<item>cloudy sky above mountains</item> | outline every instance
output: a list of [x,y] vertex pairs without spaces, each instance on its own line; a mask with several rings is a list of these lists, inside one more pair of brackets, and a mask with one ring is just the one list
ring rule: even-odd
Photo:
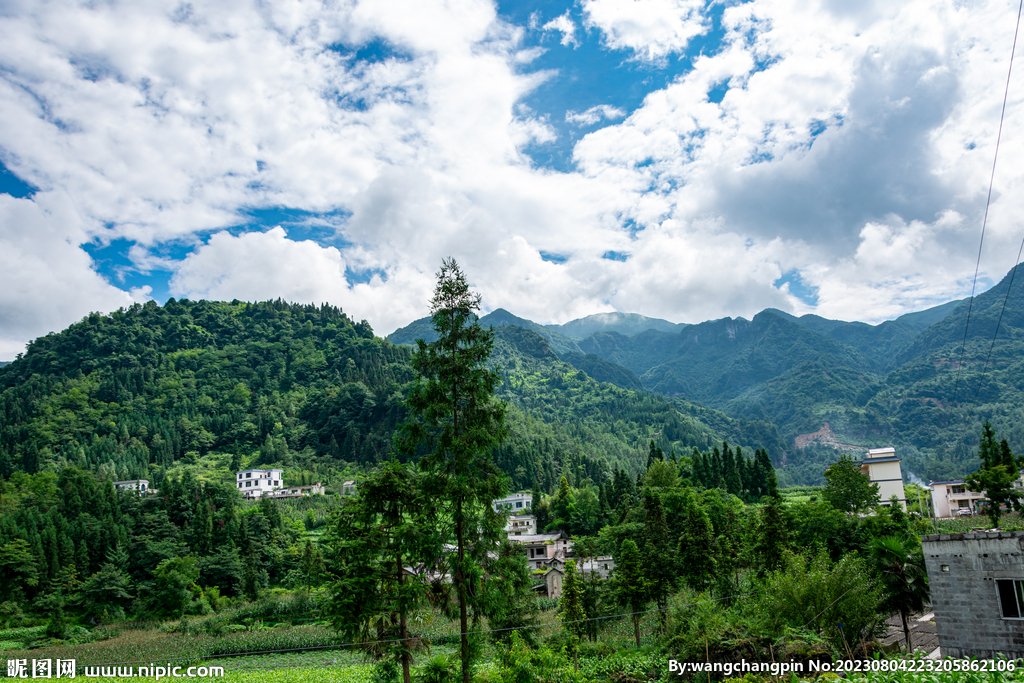
[[[501,307],[539,322],[558,322],[615,309],[684,322],[753,314],[766,307],[872,323],[970,294],[1018,7],[1013,1],[783,0],[501,0],[230,0],[185,2],[153,0],[0,0],[0,359],[11,359],[30,338],[63,328],[88,313],[167,297],[332,302],[383,334],[426,314],[435,274],[444,256],[455,256],[490,309]],[[1013,267],[1024,232],[1024,68],[1013,73],[981,268],[983,288]]]

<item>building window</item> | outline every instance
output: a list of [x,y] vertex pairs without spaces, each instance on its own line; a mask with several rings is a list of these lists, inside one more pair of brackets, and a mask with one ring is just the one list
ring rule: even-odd
[[1021,619],[1024,615],[1024,580],[1016,579],[997,579],[996,583],[1003,619]]
[[962,486],[952,486],[950,491],[954,494],[963,494],[964,492],[964,487]]

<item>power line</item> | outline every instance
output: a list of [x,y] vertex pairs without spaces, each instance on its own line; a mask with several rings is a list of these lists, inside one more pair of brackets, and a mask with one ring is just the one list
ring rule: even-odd
[[1024,239],[1022,239],[1021,245],[1015,265],[1012,270],[1006,293],[1003,300],[1001,309],[991,344],[986,359],[975,396],[974,403],[976,404],[982,387],[982,383],[993,352],[994,347],[1005,309],[1014,279],[1016,270],[1019,264],[1022,253],[1024,253]]
[[981,257],[994,183],[994,179],[1009,89],[1016,44],[1018,36],[1021,14],[1024,9],[1024,0],[1021,0],[1019,7],[1005,89],[993,161],[980,241],[975,271],[964,334],[952,397],[950,404],[950,412],[952,412],[958,386],[969,328],[970,319],[974,301]]

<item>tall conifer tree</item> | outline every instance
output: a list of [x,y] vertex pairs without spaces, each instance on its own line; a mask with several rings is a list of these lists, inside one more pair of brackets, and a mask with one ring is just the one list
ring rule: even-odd
[[431,303],[432,324],[438,338],[431,344],[419,339],[411,363],[419,376],[406,402],[414,418],[403,426],[401,442],[407,454],[425,450],[419,463],[427,476],[427,490],[449,518],[456,548],[449,563],[459,605],[462,675],[463,683],[471,683],[471,652],[469,638],[469,610],[479,592],[476,585],[481,581],[488,550],[498,542],[505,522],[490,503],[506,494],[506,480],[491,458],[491,449],[505,437],[505,405],[493,397],[501,376],[486,367],[494,344],[494,333],[481,327],[476,314],[480,307],[480,296],[471,292],[465,276],[453,258],[442,263]]

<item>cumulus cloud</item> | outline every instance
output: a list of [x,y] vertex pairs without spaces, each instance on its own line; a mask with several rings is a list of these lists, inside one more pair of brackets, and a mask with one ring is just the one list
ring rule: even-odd
[[78,246],[84,239],[81,220],[69,198],[58,193],[37,194],[33,200],[16,198],[0,193],[0,353],[0,357],[12,358],[23,350],[27,339],[53,331],[59,331],[93,311],[109,311],[147,298],[146,291],[125,292],[109,284],[93,270],[91,257]]
[[572,45],[575,49],[580,44],[576,37],[576,24],[570,17],[568,10],[566,13],[555,18],[547,22],[541,27],[544,32],[555,31],[561,33],[560,43],[564,46]]
[[627,114],[623,109],[609,105],[596,105],[582,112],[578,112],[571,110],[567,111],[565,118],[566,122],[581,126],[588,126],[593,125],[602,120],[613,120],[622,118]]
[[[4,290],[0,319],[9,346],[65,325],[91,310],[108,310],[147,296],[105,282],[79,245],[122,238],[135,244],[127,255],[136,270],[169,269],[175,295],[247,299],[276,298],[335,303],[384,334],[426,312],[435,270],[443,257],[456,256],[487,303],[548,323],[614,309],[690,322],[730,315],[751,315],[766,306],[875,321],[967,293],[986,194],[1014,17],[1006,0],[848,3],[825,0],[757,0],[725,7],[722,43],[665,87],[650,90],[630,114],[589,93],[563,116],[570,126],[605,125],[576,142],[571,172],[539,167],[526,152],[558,140],[561,113],[528,108],[523,101],[542,86],[558,90],[573,74],[531,66],[544,49],[528,43],[526,27],[510,25],[487,0],[389,0],[190,3],[144,0],[127,4],[56,1],[10,6],[0,17],[0,160],[41,191],[29,199],[0,198]],[[704,2],[685,0],[583,0],[584,32],[567,13],[535,28],[556,32],[567,46],[591,39],[658,68],[709,29]],[[1024,170],[1011,163],[1024,153],[1024,139],[1009,133],[1024,125],[1024,93],[1012,87],[982,269],[996,280],[1011,266],[1020,234],[1015,219],[1024,208]],[[281,229],[237,234],[251,211],[269,207],[326,215],[318,241],[298,239]],[[816,306],[774,283],[791,271],[819,292]],[[161,256],[171,244],[200,244],[184,261]]]
[[601,30],[607,44],[612,48],[630,50],[640,59],[656,62],[671,54],[683,52],[693,38],[704,33],[709,27],[703,15],[705,0],[584,0],[582,5],[587,25]]

